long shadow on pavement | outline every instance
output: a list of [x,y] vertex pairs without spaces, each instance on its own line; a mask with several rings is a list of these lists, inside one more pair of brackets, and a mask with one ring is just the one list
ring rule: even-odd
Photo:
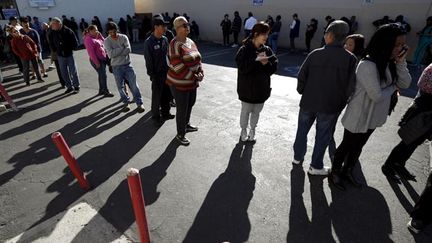
[[[151,140],[158,130],[152,122],[150,113],[147,113],[134,124],[130,127],[104,144],[91,149],[76,159],[80,162],[80,166],[86,175],[93,189],[101,185],[113,175],[122,167]],[[79,189],[76,180],[75,182],[69,172],[65,175],[56,182],[49,186],[49,191],[58,191],[59,193],[46,207],[45,215],[31,226],[28,228],[31,228],[60,213],[64,211],[86,193]],[[124,116],[130,116],[137,112],[129,112]],[[45,235],[49,235],[52,232],[44,232]],[[21,237],[24,239],[27,237]]]
[[252,198],[256,180],[252,173],[251,161],[253,148],[253,144],[246,144],[239,142],[235,147],[232,152],[227,169],[215,181],[212,185],[195,219],[183,242],[244,242],[248,241],[251,225],[247,211]]
[[[125,178],[111,194],[103,206],[99,211],[99,215],[103,216],[106,220],[112,224],[120,233],[124,233],[135,221],[134,215],[130,199],[130,195],[127,180]],[[160,157],[150,165],[140,170],[140,174],[144,195],[145,202],[146,206],[154,203],[159,198],[160,192],[157,191],[157,187],[162,180],[166,175],[167,170],[176,156],[176,152],[179,145],[176,140],[172,140]],[[73,242],[85,242],[89,230],[96,227],[98,221],[96,216],[86,225],[74,239]],[[114,239],[109,239],[109,241],[114,241],[121,235],[113,235]]]
[[[303,199],[305,173],[301,166],[295,166],[291,172],[291,202],[289,226],[290,229],[287,236],[287,242],[392,242],[389,236],[392,232],[391,220],[388,206],[385,199],[381,193],[365,184],[361,189],[350,187],[344,192],[330,186],[332,198],[332,202],[329,205],[323,189],[324,181],[328,179],[323,177],[309,176],[312,207],[312,214],[310,220],[307,214]],[[332,233],[332,225],[337,238],[336,240]]]

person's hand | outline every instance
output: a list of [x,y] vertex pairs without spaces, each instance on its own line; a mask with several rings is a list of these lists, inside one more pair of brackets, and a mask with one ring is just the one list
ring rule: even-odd
[[199,72],[194,74],[195,78],[198,82],[201,82],[203,80],[204,76],[203,72],[201,71]]
[[404,54],[396,56],[395,60],[397,64],[398,63],[404,63],[409,50],[410,50],[409,46],[405,46],[406,50],[407,49]]
[[101,65],[99,64],[101,63],[98,63],[94,65],[97,67],[95,68],[99,69]]

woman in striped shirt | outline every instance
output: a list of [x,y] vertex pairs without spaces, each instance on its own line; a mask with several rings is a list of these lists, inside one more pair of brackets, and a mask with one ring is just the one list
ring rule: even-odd
[[169,69],[166,82],[170,87],[172,93],[176,101],[177,109],[176,113],[177,133],[176,139],[183,145],[187,146],[191,142],[184,136],[188,132],[193,132],[198,130],[198,128],[190,124],[190,119],[191,111],[196,99],[196,92],[197,88],[204,77],[201,62],[201,56],[195,44],[191,39],[187,37],[190,32],[190,27],[188,21],[182,16],[175,18],[173,24],[176,31],[176,36],[170,43],[168,53],[169,65]]

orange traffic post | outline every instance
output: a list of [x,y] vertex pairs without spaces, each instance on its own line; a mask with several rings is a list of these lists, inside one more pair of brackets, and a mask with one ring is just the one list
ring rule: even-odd
[[127,173],[127,177],[132,204],[140,237],[140,243],[150,243],[150,239],[145,209],[145,204],[142,187],[140,176],[138,170],[134,168],[130,168]]
[[80,168],[68,145],[60,132],[54,132],[51,137],[60,152],[66,161],[74,176],[78,181],[80,187],[85,190],[89,190],[90,189],[90,185],[84,174]]
[[16,105],[13,101],[11,97],[10,97],[5,89],[1,83],[0,84],[0,93],[5,99],[9,104],[11,108],[15,111],[18,111],[18,109]]

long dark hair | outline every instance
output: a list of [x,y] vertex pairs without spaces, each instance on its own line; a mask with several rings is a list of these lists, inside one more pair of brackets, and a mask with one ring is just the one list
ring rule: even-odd
[[260,35],[260,34],[264,34],[269,33],[270,29],[270,26],[266,23],[262,21],[254,25],[251,31],[251,34],[242,41],[243,46],[244,45],[255,38],[256,37]]
[[375,32],[365,50],[363,56],[372,61],[376,64],[381,81],[387,80],[385,73],[388,65],[392,74],[393,80],[397,79],[395,63],[391,61],[393,51],[397,37],[407,34],[400,25],[396,24],[387,24],[382,26]]

